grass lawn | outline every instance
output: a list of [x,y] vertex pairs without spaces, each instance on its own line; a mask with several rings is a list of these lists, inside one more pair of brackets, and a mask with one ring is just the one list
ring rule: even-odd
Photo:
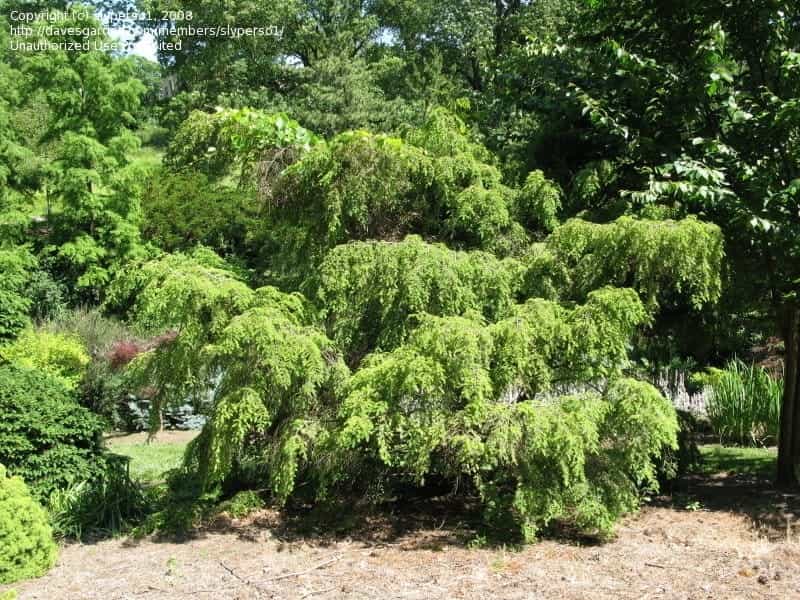
[[130,457],[130,471],[132,478],[147,484],[153,484],[163,482],[166,471],[179,467],[188,441],[184,439],[177,440],[171,439],[163,441],[156,440],[149,444],[143,442],[140,438],[134,441],[123,439],[116,440],[112,438],[108,442],[108,446],[111,452]]
[[163,150],[149,146],[142,146],[134,152],[132,152],[128,158],[131,164],[138,164],[150,168],[155,168],[161,165],[162,159],[164,152]]
[[711,475],[723,472],[734,472],[738,474],[765,477],[771,477],[776,467],[777,452],[776,448],[729,447],[718,445],[705,445],[700,447],[703,462],[699,470],[703,475]]

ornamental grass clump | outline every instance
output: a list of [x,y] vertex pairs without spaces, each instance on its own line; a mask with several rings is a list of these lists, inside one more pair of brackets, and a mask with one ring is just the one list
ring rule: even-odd
[[706,409],[712,427],[722,443],[745,445],[763,445],[776,443],[780,419],[780,409],[783,393],[783,381],[772,377],[764,368],[758,365],[748,365],[740,360],[733,360],[723,369],[712,369],[704,378],[711,390],[711,396]]

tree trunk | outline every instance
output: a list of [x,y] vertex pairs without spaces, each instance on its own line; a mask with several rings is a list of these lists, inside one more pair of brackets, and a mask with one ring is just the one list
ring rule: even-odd
[[785,366],[784,393],[782,403],[778,447],[778,455],[777,484],[781,486],[796,487],[800,482],[798,478],[800,474],[800,307],[792,306],[789,310],[787,316],[784,336],[785,344]]

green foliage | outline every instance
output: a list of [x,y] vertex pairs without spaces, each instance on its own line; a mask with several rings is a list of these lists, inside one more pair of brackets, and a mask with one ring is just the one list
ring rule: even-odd
[[652,221],[623,217],[611,223],[599,224],[573,219],[556,229],[547,240],[547,248],[570,270],[570,295],[581,297],[589,291],[603,285],[631,286],[641,294],[649,308],[670,307],[683,301],[696,309],[717,301],[721,291],[720,271],[723,254],[722,238],[719,227],[690,218],[679,221]]
[[57,554],[57,548],[52,538],[52,532],[45,512],[31,496],[28,488],[20,477],[9,477],[4,466],[0,463],[0,584],[5,584],[42,575],[54,565]]
[[515,200],[515,215],[518,221],[531,230],[550,232],[559,225],[558,215],[562,205],[562,193],[557,184],[547,179],[541,171],[537,170],[529,173],[522,188],[517,194]]
[[31,316],[35,323],[57,318],[67,310],[67,291],[65,286],[57,281],[46,271],[40,269],[32,273],[26,287],[25,294],[31,301]]
[[212,375],[198,359],[198,354],[205,345],[215,340],[232,318],[253,304],[258,295],[241,281],[222,259],[207,249],[199,248],[190,255],[177,253],[147,262],[120,275],[109,289],[108,307],[129,312],[135,325],[143,330],[162,334],[150,349],[137,357],[130,366],[131,385],[148,386],[153,390],[152,428],[158,428],[162,410],[166,403],[186,401],[204,395],[211,386],[210,379]]
[[706,409],[713,430],[722,443],[729,443],[745,445],[758,445],[774,443],[778,435],[781,402],[783,395],[783,381],[772,377],[764,368],[757,365],[748,365],[737,359],[732,361],[723,369],[710,369],[702,382],[710,387],[711,393]]
[[[569,518],[581,503],[582,527],[608,529],[620,513],[634,508],[638,492],[633,482],[653,483],[654,471],[649,459],[665,444],[672,446],[677,426],[672,408],[654,389],[634,381],[614,384],[607,398],[535,401],[536,393],[548,390],[561,376],[570,381],[615,376],[625,354],[625,344],[633,329],[647,317],[634,291],[608,289],[592,294],[587,305],[571,310],[540,300],[519,308],[518,314],[494,325],[483,325],[481,317],[424,317],[407,342],[388,353],[374,353],[342,388],[340,404],[280,405],[272,409],[265,399],[285,396],[285,390],[269,393],[277,368],[255,369],[251,359],[238,366],[245,348],[259,348],[257,343],[240,344],[227,367],[270,374],[262,385],[269,391],[260,398],[256,388],[236,388],[233,395],[224,397],[212,424],[195,443],[202,464],[229,464],[237,458],[224,452],[263,431],[270,431],[268,451],[258,445],[249,452],[262,462],[276,500],[286,501],[301,480],[315,482],[321,498],[333,497],[351,485],[359,489],[377,485],[390,489],[393,483],[423,484],[426,478],[467,476],[474,481],[486,502],[487,518],[493,518],[495,508],[505,515],[524,514],[513,518],[519,533],[529,519],[534,530],[557,517]],[[528,436],[504,430],[526,418],[543,419],[571,438],[552,442],[553,435],[540,431],[541,444],[552,444],[540,469],[549,474],[553,459],[562,456],[568,443],[574,464],[562,464],[562,476],[552,475],[549,493],[562,508],[544,507],[544,500],[520,499],[517,508],[497,505],[511,497],[504,492],[506,479],[521,477],[535,467],[516,464],[534,458],[516,445]],[[608,479],[591,486],[583,480],[562,497],[557,483],[567,470],[577,479],[589,477],[593,470],[581,471],[590,453]],[[216,462],[202,457],[214,452],[215,434],[225,440]],[[314,369],[306,365],[301,382],[312,391]],[[287,417],[276,431],[272,414],[300,413]],[[610,442],[619,447],[619,456],[602,458]],[[609,437],[601,442],[590,442],[602,432]],[[508,472],[495,473],[502,461]],[[289,383],[299,376],[290,373],[284,380]],[[260,329],[248,321],[247,332]],[[264,456],[278,458],[273,464]],[[541,483],[528,482],[533,489]]]
[[0,366],[0,414],[4,415],[0,423],[0,459],[14,475],[22,477],[30,487],[36,499],[46,499],[54,490],[65,488],[72,484],[97,477],[103,470],[101,441],[102,425],[99,419],[78,404],[74,396],[56,379],[45,373],[6,364]]
[[509,208],[511,201],[511,191],[507,188],[500,186],[494,188],[486,189],[480,185],[473,185],[465,189],[456,195],[452,203],[448,208],[448,216],[444,223],[444,232],[449,238],[461,241],[471,247],[491,248],[498,237],[511,226],[511,218]]
[[102,475],[94,479],[73,484],[66,488],[54,491],[48,499],[47,506],[54,532],[59,537],[81,540],[88,535],[118,535],[126,532],[145,516],[147,507],[142,489],[128,476],[128,461],[112,455],[105,457],[106,464]]
[[301,469],[318,432],[331,414],[333,400],[348,373],[334,346],[318,328],[308,325],[303,315],[302,299],[266,288],[255,292],[259,297],[255,306],[232,319],[215,344],[209,346],[203,351],[210,357],[212,368],[222,374],[216,392],[216,400],[211,420],[204,430],[203,439],[195,444],[205,486],[222,481],[238,466],[254,460],[265,466],[274,497],[285,499],[293,489],[297,472]]
[[487,525],[529,540],[553,520],[565,521],[585,531],[609,532],[618,516],[638,506],[638,484],[648,487],[656,485],[652,458],[660,452],[662,444],[673,446],[677,425],[673,408],[650,385],[623,379],[612,385],[604,397],[593,394],[542,401],[512,402],[492,397],[486,342],[469,331],[470,325],[451,318],[444,326],[463,331],[459,353],[446,350],[454,340],[422,336],[414,345],[437,343],[424,354],[412,346],[399,349],[376,360],[354,376],[341,410],[342,425],[334,435],[337,471],[329,475],[331,482],[358,481],[361,487],[366,477],[379,477],[386,471],[419,484],[427,477],[444,476],[452,480],[465,475],[473,480],[483,500]]
[[224,256],[247,257],[253,253],[253,242],[251,238],[258,222],[259,205],[252,193],[232,190],[221,185],[210,183],[205,175],[195,172],[174,174],[164,170],[154,172],[148,181],[142,200],[141,232],[144,240],[152,242],[167,252],[189,251],[198,244],[205,246]]
[[239,177],[241,183],[252,182],[259,176],[276,175],[260,171],[266,163],[279,159],[281,154],[285,154],[281,167],[291,162],[290,154],[294,157],[306,152],[322,140],[283,113],[272,114],[247,108],[239,109],[219,109],[211,114],[194,110],[178,129],[169,146],[165,162],[170,168],[182,170],[189,168],[209,175],[218,177],[232,171]]
[[381,85],[381,80],[396,70],[396,62],[390,57],[383,61],[370,62],[347,55],[336,55],[317,60],[313,64],[299,73],[297,85],[281,104],[286,106],[293,116],[308,127],[324,136],[333,136],[347,130],[368,129],[375,131],[390,131],[400,123],[418,116],[418,112],[405,98],[389,97],[396,90],[390,85]]
[[301,160],[285,170],[276,183],[273,203],[286,208],[276,216],[282,221],[301,230],[296,252],[306,260],[320,257],[321,252],[340,243],[354,239],[398,237],[419,225],[429,211],[422,193],[432,175],[431,159],[421,150],[393,137],[357,131],[340,134],[326,144],[317,146]]
[[[28,146],[29,157],[18,170],[26,183],[15,187],[40,194],[40,202],[45,203],[47,224],[36,236],[37,246],[56,281],[65,284],[74,301],[98,300],[113,271],[124,261],[141,252],[136,224],[138,195],[136,181],[142,177],[137,168],[125,168],[127,157],[139,142],[132,134],[144,87],[136,77],[135,61],[93,48],[94,44],[109,41],[92,8],[80,11],[51,13],[48,20],[41,19],[35,24],[33,41],[51,31],[50,38],[37,41],[53,43],[52,52],[17,52],[11,61],[19,68],[24,94],[19,100],[24,126],[20,136]],[[74,42],[73,37],[63,32],[75,30],[101,32],[80,39],[93,49],[80,48],[69,51],[55,45]]]
[[521,268],[514,260],[500,261],[490,254],[479,252],[457,252],[440,245],[427,244],[414,235],[401,242],[357,242],[337,247],[326,256],[320,268],[316,297],[329,333],[352,361],[377,348],[392,349],[403,341],[413,323],[412,316],[421,313],[440,315],[460,315],[473,309],[492,321],[505,316],[513,304]]
[[233,518],[242,518],[247,516],[251,513],[260,509],[264,506],[264,501],[258,493],[250,490],[246,490],[237,493],[231,498],[220,503],[217,509],[220,513],[224,513]]
[[[316,265],[331,247],[353,240],[398,240],[410,233],[445,239],[457,247],[478,247],[512,253],[525,243],[524,234],[511,217],[513,191],[501,183],[502,177],[489,152],[471,139],[463,122],[442,109],[433,111],[421,128],[404,130],[402,138],[360,131],[346,132],[315,148],[280,174],[271,193],[273,204],[278,208],[270,215],[271,227],[268,235],[276,279],[288,272],[303,271],[309,262]],[[287,283],[296,285],[298,281],[287,278]]]
[[26,329],[12,342],[4,346],[0,346],[0,355],[6,360],[27,369],[38,369],[50,375],[69,390],[74,390],[78,385],[83,377],[90,359],[80,340],[74,337],[61,334],[50,333],[44,330]]
[[[23,70],[38,87],[47,91],[47,102],[52,111],[52,120],[48,128],[48,135],[53,138],[68,131],[81,132],[104,143],[119,134],[120,130],[133,127],[145,86],[135,76],[135,60],[115,57],[98,49],[70,51],[64,48],[45,53],[35,52],[24,55]],[[36,26],[52,25],[55,32],[67,31],[71,28],[100,32],[99,35],[81,38],[90,46],[108,39],[102,24],[95,17],[92,8],[65,13],[63,18],[55,19],[53,14],[47,22],[40,20]],[[50,42],[61,43],[72,40],[67,33],[50,37]]]
[[107,146],[88,136],[68,132],[63,135],[53,191],[59,205],[52,218],[53,228],[44,252],[48,256],[53,272],[75,289],[74,293],[80,298],[95,300],[100,297],[116,271],[127,261],[143,257],[146,251],[140,243],[138,226],[139,208],[142,186],[148,167],[140,165],[127,165],[126,157],[136,146],[138,141],[131,133],[125,133],[111,140]]
[[36,265],[35,259],[25,247],[2,247],[0,251],[0,340],[12,338],[29,323],[28,313],[31,307],[31,302],[25,292],[33,270]]

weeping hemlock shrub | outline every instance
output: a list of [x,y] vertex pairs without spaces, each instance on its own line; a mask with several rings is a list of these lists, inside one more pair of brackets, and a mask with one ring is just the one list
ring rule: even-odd
[[648,307],[654,309],[660,306],[690,304],[694,309],[717,301],[721,292],[720,270],[723,253],[723,240],[719,227],[690,217],[677,221],[655,221],[624,216],[608,224],[592,223],[578,219],[571,219],[556,229],[546,241],[547,248],[569,272],[569,296],[580,298],[601,285],[630,286],[638,291]]
[[[538,298],[516,303],[523,268],[517,260],[501,260],[483,252],[457,252],[412,236],[401,242],[355,242],[332,249],[308,287],[316,289],[316,309],[299,293],[288,294],[271,287],[252,290],[223,268],[206,266],[187,256],[155,260],[120,282],[120,290],[137,289],[132,316],[143,323],[175,331],[174,340],[138,355],[128,368],[152,375],[168,390],[186,390],[199,381],[214,382],[214,400],[209,422],[187,450],[183,473],[201,499],[225,490],[260,489],[280,505],[293,500],[328,502],[372,500],[435,481],[481,500],[486,525],[498,533],[529,541],[550,524],[564,522],[585,532],[607,534],[620,515],[637,507],[642,489],[656,487],[655,461],[666,448],[676,448],[677,420],[673,406],[648,384],[624,378],[630,341],[637,330],[651,320],[652,312],[634,289],[605,287],[586,292],[582,305]],[[598,391],[563,394],[570,386]]]
[[[550,522],[563,519],[583,529],[608,533],[618,516],[637,507],[640,485],[651,487],[656,484],[652,459],[664,445],[674,446],[677,424],[674,409],[654,388],[644,383],[617,378],[625,341],[645,315],[639,300],[630,290],[603,290],[586,305],[571,311],[539,299],[521,308],[515,316],[490,326],[462,317],[428,317],[405,344],[389,353],[372,355],[350,381],[338,414],[338,424],[325,446],[320,491],[322,497],[339,494],[343,486],[390,488],[393,482],[422,486],[427,479],[472,480],[484,504],[486,523],[503,529],[510,527],[528,541]],[[604,394],[549,398],[537,395],[562,378],[592,380],[604,376],[615,379]],[[621,309],[601,323],[592,302],[618,303]],[[589,365],[584,372],[568,374],[581,360]]]
[[488,253],[453,251],[442,245],[425,244],[418,236],[410,236],[401,242],[355,242],[337,247],[325,257],[318,274],[317,300],[323,311],[328,332],[351,360],[377,348],[390,349],[401,343],[409,330],[414,326],[412,315],[426,313],[436,315],[460,315],[467,311],[475,311],[492,321],[508,314],[514,302],[521,266],[512,259],[500,260]]
[[423,128],[409,131],[401,138],[361,131],[345,131],[324,144],[319,144],[277,176],[271,194],[272,211],[266,236],[268,241],[269,281],[297,286],[297,274],[316,268],[330,248],[355,240],[399,240],[412,233],[447,242],[459,248],[499,249],[505,254],[516,251],[526,240],[524,230],[512,220],[513,190],[502,184],[502,174],[485,148],[470,140],[464,122],[443,110],[434,110]]
[[8,477],[5,466],[0,463],[0,584],[5,584],[24,579],[41,576],[52,567],[56,559],[57,551],[45,511],[36,503],[22,479],[18,477]]

